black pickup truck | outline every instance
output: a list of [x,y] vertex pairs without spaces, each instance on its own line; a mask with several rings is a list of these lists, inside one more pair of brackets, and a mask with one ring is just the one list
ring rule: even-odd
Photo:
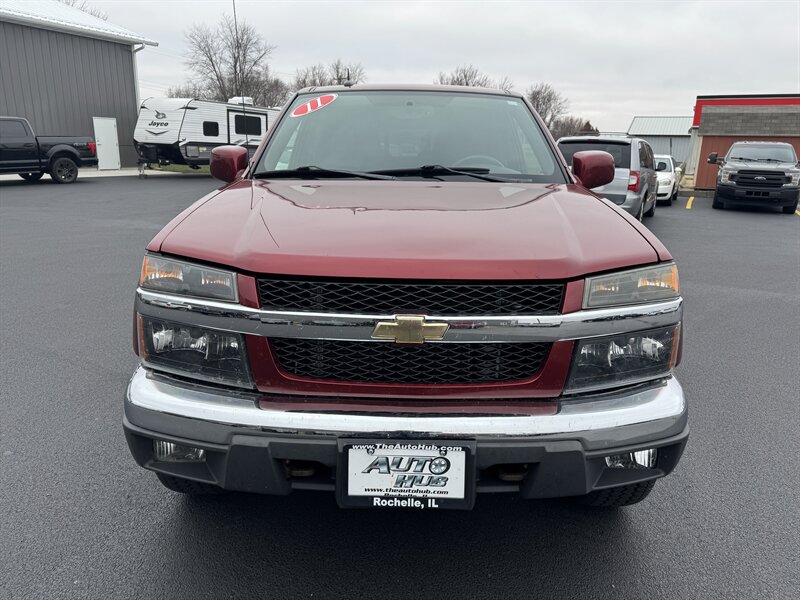
[[26,119],[17,117],[0,117],[0,174],[15,173],[28,181],[37,181],[47,172],[56,183],[72,183],[77,179],[79,167],[97,166],[96,145],[92,137],[35,136],[31,127]]
[[712,152],[708,158],[708,163],[720,165],[717,175],[717,184],[712,203],[713,208],[722,209],[729,205],[741,205],[781,207],[783,214],[793,214],[797,211],[800,198],[800,163],[792,144],[780,142],[740,141],[733,144],[724,159],[720,159],[717,152]]

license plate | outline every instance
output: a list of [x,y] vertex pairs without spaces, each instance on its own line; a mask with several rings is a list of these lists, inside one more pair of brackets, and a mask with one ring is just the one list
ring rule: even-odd
[[392,441],[367,441],[349,440],[340,442],[340,462],[337,480],[337,492],[340,505],[346,507],[401,508],[471,508],[474,501],[474,482],[473,467],[474,443],[418,440]]

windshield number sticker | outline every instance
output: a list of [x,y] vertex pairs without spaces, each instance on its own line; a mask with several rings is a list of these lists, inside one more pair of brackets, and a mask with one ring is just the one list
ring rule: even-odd
[[295,108],[290,115],[292,117],[298,117],[306,115],[316,111],[332,103],[337,98],[337,94],[327,94],[313,99]]

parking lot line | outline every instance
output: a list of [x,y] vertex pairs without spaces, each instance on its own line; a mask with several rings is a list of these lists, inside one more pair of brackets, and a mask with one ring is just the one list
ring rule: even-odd
[[800,210],[796,210],[795,213],[796,215],[800,216]]
[[691,209],[694,198],[694,196],[690,196],[688,200],[686,205],[686,209]]

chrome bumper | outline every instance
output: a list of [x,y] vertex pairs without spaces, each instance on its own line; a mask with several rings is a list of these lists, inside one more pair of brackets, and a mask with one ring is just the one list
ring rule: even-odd
[[663,420],[672,422],[686,412],[686,404],[681,386],[674,377],[650,388],[562,401],[555,415],[470,415],[444,416],[371,415],[265,409],[258,405],[258,395],[215,392],[205,388],[178,385],[151,377],[139,366],[129,383],[126,395],[126,404],[157,413],[176,416],[204,423],[215,423],[272,432],[337,436],[358,435],[387,436],[399,433],[435,437],[524,437],[559,434],[579,435],[583,433]]

